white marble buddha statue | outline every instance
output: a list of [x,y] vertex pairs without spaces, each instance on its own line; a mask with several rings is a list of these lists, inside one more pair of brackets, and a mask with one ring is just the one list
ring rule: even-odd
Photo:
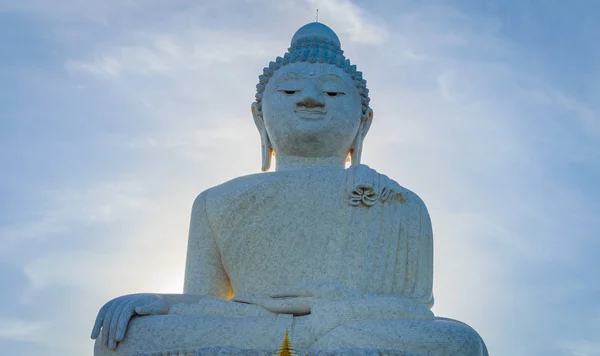
[[[393,180],[360,163],[363,142],[373,119],[365,79],[343,55],[338,37],[331,29],[321,23],[310,23],[298,30],[287,53],[269,64],[260,77],[252,113],[262,139],[262,171],[268,171],[273,155],[276,159],[276,171],[241,177],[202,192],[193,204],[186,265],[184,293],[179,295],[137,294],[122,296],[108,302],[101,308],[92,332],[96,355],[165,355],[186,354],[218,347],[234,347],[243,350],[275,351],[287,330],[296,349],[318,352],[325,349],[367,354],[384,350],[389,354],[408,355],[444,355],[484,356],[488,353],[479,335],[464,323],[444,318],[436,318],[430,310],[432,304],[433,249],[431,223],[426,207],[419,197]],[[345,168],[348,157],[352,164]]]

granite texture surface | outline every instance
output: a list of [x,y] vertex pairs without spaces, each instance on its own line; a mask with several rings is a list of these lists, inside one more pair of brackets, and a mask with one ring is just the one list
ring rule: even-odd
[[202,192],[195,200],[192,209],[185,276],[184,294],[165,295],[148,293],[122,296],[109,301],[101,308],[92,332],[96,356],[139,355],[260,355],[266,350],[276,350],[287,330],[294,347],[314,355],[369,355],[486,356],[487,351],[479,335],[464,323],[434,316],[430,309],[433,304],[433,238],[430,217],[421,198],[392,179],[361,163],[362,146],[373,119],[366,81],[344,55],[336,34],[323,24],[313,23],[302,27],[294,36],[288,53],[268,65],[259,78],[252,114],[261,137],[262,170],[270,169],[272,159],[276,157],[276,170],[237,178]]
[[[276,350],[244,350],[232,347],[213,347],[211,348],[204,348],[196,351],[182,352],[167,352],[159,354],[140,354],[135,356],[271,356],[276,354]],[[363,349],[341,349],[336,351],[318,350],[295,350],[297,356],[302,356],[426,356],[428,355],[389,350]]]

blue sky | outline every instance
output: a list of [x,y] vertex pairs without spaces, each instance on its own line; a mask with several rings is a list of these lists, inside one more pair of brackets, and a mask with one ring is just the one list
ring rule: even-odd
[[600,355],[600,238],[600,44],[600,3],[592,0],[419,1],[279,0],[215,1],[157,0],[0,0],[0,285],[0,349],[11,355],[91,355],[93,343],[88,337],[98,308],[111,297],[136,292],[181,292],[190,204],[199,192],[234,177],[260,170],[259,138],[249,112],[258,75],[269,61],[284,53],[295,30],[313,19],[317,7],[320,20],[337,31],[346,54],[363,72],[369,86],[375,118],[365,144],[363,161],[418,193],[430,208],[435,238],[434,313],[466,321],[483,335],[492,355]]

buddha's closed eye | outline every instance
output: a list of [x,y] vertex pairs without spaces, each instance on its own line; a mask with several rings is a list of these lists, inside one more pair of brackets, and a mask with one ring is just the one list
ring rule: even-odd
[[[325,94],[329,97],[337,97],[345,95],[345,93],[341,92],[340,92],[327,91],[323,93]],[[286,95],[293,95],[299,92],[299,90],[279,90],[279,92],[281,92],[285,94]]]

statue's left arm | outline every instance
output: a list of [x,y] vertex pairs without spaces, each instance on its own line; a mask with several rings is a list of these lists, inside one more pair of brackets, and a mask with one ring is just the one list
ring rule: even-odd
[[428,308],[432,307],[434,302],[432,293],[433,281],[433,239],[432,226],[429,214],[423,201],[415,194],[409,191],[405,195],[405,202],[402,204],[408,204],[407,215],[401,219],[401,231],[400,241],[405,241],[405,249],[399,250],[398,252],[406,255],[404,263],[397,263],[395,267],[393,290],[393,294],[408,297],[414,300],[418,303]]
[[391,295],[365,295],[361,297],[318,304],[313,307],[313,313],[327,315],[341,315],[343,319],[340,323],[370,319],[386,318],[413,319],[433,319],[434,316],[430,309],[433,304],[432,286],[433,282],[433,241],[431,221],[424,202],[415,194],[407,190],[402,194],[403,200],[394,204],[404,204],[403,213],[399,215],[400,220],[394,222],[400,225],[399,235],[391,238],[398,238],[397,256],[394,268]]

